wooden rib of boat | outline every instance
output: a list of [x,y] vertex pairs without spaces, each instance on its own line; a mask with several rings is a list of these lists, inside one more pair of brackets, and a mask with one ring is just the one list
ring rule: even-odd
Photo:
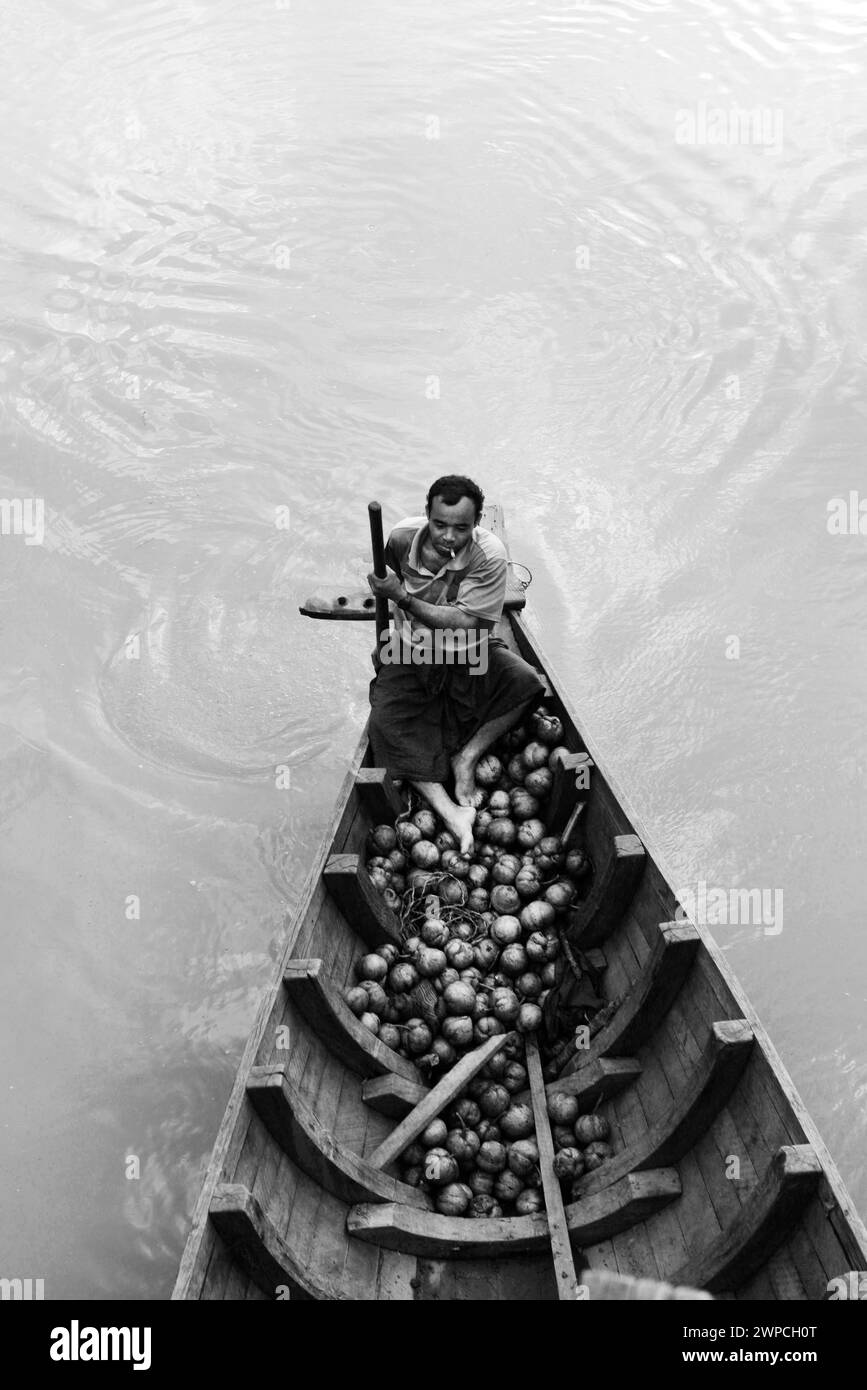
[[[614,1157],[584,1178],[576,1200],[554,1212],[479,1221],[438,1215],[423,1190],[403,1183],[391,1159],[402,1141],[396,1131],[437,1105],[417,1068],[378,1041],[352,1013],[342,997],[357,958],[377,942],[396,937],[399,923],[367,880],[363,855],[369,828],[400,811],[401,799],[384,770],[372,766],[366,733],[362,738],[289,931],[282,961],[258,1011],[197,1202],[173,1297],[177,1299],[476,1300],[558,1298],[573,1259],[582,1298],[826,1299],[830,1281],[867,1268],[867,1233],[810,1117],[722,953],[702,926],[680,920],[672,884],[622,793],[601,767],[594,746],[520,612],[524,594],[512,577],[498,635],[543,673],[550,693],[545,703],[562,718],[572,756],[558,771],[548,809],[563,822],[578,802],[593,870],[592,887],[572,916],[569,938],[582,949],[604,952],[603,992],[612,1004],[587,1050],[567,1057],[555,1084],[602,1108],[617,1139]],[[366,598],[339,597],[305,609],[315,615],[368,617]],[[503,535],[500,509],[489,506],[482,524]]]

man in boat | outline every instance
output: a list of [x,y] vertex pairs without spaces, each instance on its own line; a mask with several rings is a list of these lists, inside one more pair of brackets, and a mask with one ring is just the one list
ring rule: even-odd
[[[456,837],[464,853],[473,850],[472,827],[480,797],[475,784],[475,768],[482,753],[525,714],[544,695],[544,686],[535,670],[492,633],[502,614],[507,578],[507,553],[496,535],[478,525],[485,500],[479,486],[464,476],[450,475],[437,479],[428,490],[425,515],[406,518],[391,531],[384,554],[391,573],[381,579],[367,575],[373,593],[391,600],[395,631],[380,654],[381,662],[370,689],[371,711],[370,737],[376,764],[387,768],[394,779],[411,781]],[[453,794],[446,789],[451,773]]]

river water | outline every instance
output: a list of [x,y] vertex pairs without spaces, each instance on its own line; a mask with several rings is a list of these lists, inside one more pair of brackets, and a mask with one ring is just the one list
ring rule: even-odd
[[167,1297],[198,1186],[261,990],[366,714],[370,628],[306,622],[297,605],[319,586],[361,581],[366,569],[366,500],[380,497],[388,523],[418,510],[428,483],[442,471],[469,472],[505,508],[514,558],[531,568],[530,617],[610,766],[681,884],[782,891],[785,917],[712,926],[776,1043],[862,1211],[867,1210],[867,945],[863,908],[867,535],[859,533],[867,390],[867,130],[863,127],[867,14],[859,4],[786,0],[463,0],[435,6],[386,0],[9,0],[4,8],[0,182],[4,313],[0,334],[3,517],[0,718],[2,1118],[0,1124],[0,1275],[45,1278],[47,1298]]

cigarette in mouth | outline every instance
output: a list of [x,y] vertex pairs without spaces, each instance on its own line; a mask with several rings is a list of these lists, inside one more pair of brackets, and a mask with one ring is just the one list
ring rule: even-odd
[[455,558],[455,551],[453,548],[449,547],[450,552],[450,556],[451,558]]

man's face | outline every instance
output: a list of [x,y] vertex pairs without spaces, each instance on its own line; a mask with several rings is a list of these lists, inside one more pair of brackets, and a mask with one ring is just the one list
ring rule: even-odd
[[475,507],[470,497],[463,497],[455,505],[448,505],[438,496],[432,500],[429,516],[429,529],[431,542],[439,554],[448,559],[452,550],[458,553],[471,541],[475,522]]

